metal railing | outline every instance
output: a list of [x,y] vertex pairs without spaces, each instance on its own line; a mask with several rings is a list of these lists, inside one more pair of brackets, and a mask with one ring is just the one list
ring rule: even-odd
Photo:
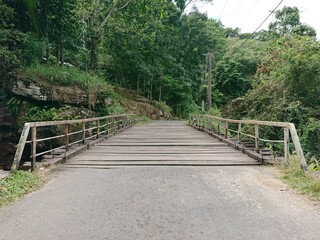
[[[104,138],[110,135],[127,128],[133,125],[135,121],[134,115],[128,114],[123,115],[115,115],[93,118],[74,120],[51,121],[41,122],[31,122],[25,123],[21,135],[14,158],[11,170],[13,171],[19,168],[20,162],[26,145],[31,143],[31,157],[30,155],[31,165],[32,172],[36,166],[36,159],[46,154],[49,154],[59,150],[68,151],[70,147],[77,144],[81,145],[85,145],[87,141],[95,139]],[[44,151],[38,152],[37,149],[37,145],[50,141],[56,141],[55,147]],[[44,137],[46,138],[39,138],[37,137],[39,129],[43,131],[51,127],[49,136]],[[46,134],[48,134],[47,130]]]
[[[294,123],[282,122],[259,121],[251,120],[241,120],[227,119],[213,116],[209,115],[205,115],[191,114],[189,118],[189,124],[194,127],[202,128],[210,133],[215,133],[218,135],[223,136],[226,140],[232,133],[237,141],[241,143],[243,139],[252,139],[256,151],[259,151],[260,145],[261,142],[268,143],[272,143],[283,144],[284,153],[284,157],[285,161],[288,161],[290,156],[290,135],[297,155],[300,161],[302,167],[306,172],[307,168],[307,165],[296,129]],[[271,140],[260,137],[260,127],[265,126],[281,128],[283,129],[283,139],[277,140]],[[245,125],[248,125],[254,128],[254,134],[247,133],[243,131]],[[236,125],[236,129],[232,129],[230,126],[231,124]]]

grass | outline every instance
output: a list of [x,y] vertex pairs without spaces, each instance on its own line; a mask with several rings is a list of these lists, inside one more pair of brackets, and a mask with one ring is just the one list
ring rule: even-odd
[[17,171],[8,177],[1,179],[0,180],[0,207],[13,203],[24,195],[28,193],[30,193],[40,188],[44,182],[43,178],[35,174],[29,172],[23,171]]
[[148,116],[144,115],[139,115],[141,116],[137,116],[137,125],[143,125],[147,124],[151,122],[151,120]]
[[307,173],[306,173],[301,169],[299,160],[295,157],[292,157],[288,164],[281,166],[281,170],[283,174],[282,178],[289,184],[289,186],[297,190],[301,193],[307,195],[313,199],[318,200],[320,200],[320,178],[317,178],[313,176],[311,171]]
[[111,87],[100,77],[78,69],[75,67],[66,67],[54,65],[54,66],[43,65],[37,64],[39,65],[34,65],[24,68],[20,69],[19,74],[21,77],[25,77],[31,80],[36,82],[41,81],[46,81],[52,84],[59,84],[63,86],[77,86],[84,89],[88,89],[93,91],[98,90],[105,90]]

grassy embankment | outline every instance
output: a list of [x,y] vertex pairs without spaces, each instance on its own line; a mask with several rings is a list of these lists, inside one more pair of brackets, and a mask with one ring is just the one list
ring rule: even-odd
[[312,199],[316,200],[320,200],[320,175],[317,177],[313,171],[310,171],[306,173],[301,169],[299,160],[295,157],[292,157],[291,161],[287,164],[281,166],[282,179],[291,187],[301,193],[306,195]]
[[11,175],[5,178],[1,179],[0,180],[0,207],[13,203],[24,195],[28,193],[30,193],[38,189],[45,183],[44,178],[36,174],[24,171],[16,171]]

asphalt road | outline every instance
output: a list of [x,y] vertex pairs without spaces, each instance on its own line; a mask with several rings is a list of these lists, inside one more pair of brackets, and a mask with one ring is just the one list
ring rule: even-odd
[[117,240],[172,239],[176,240],[189,239],[201,240],[220,239],[319,239],[320,233],[320,215],[312,203],[286,189],[282,183],[273,177],[271,169],[260,167],[164,167],[130,168],[103,170],[93,169],[56,169],[52,178],[42,189],[25,197],[11,206],[0,209],[0,239],[28,239],[32,240],[43,239],[104,239]]

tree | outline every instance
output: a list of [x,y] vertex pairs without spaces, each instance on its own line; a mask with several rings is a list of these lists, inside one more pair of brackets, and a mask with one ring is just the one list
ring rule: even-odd
[[0,82],[6,81],[8,76],[11,71],[19,62],[19,57],[21,50],[21,46],[25,36],[21,31],[19,31],[14,23],[17,16],[14,9],[5,4],[3,0],[0,0]]
[[86,24],[86,34],[83,35],[87,37],[84,39],[85,45],[89,50],[90,54],[90,58],[89,67],[91,70],[95,70],[97,66],[97,52],[102,39],[101,39],[104,33],[105,28],[108,24],[111,17],[128,6],[131,0],[114,0],[104,1],[96,0],[92,1],[84,0],[82,2],[83,16],[83,20]]
[[193,3],[200,2],[211,2],[214,0],[172,0],[172,2],[176,5],[180,12],[182,14],[189,5]]
[[270,34],[277,37],[287,35],[294,33],[304,36],[314,36],[316,35],[316,31],[311,27],[307,25],[301,23],[300,18],[300,13],[298,8],[296,7],[288,7],[286,6],[282,8],[284,9],[277,10],[275,14],[275,21],[271,23],[270,22],[269,29]]
[[241,32],[239,28],[231,28],[229,27],[224,29],[225,33],[225,35],[227,38],[238,37],[241,35]]
[[244,69],[245,67],[239,62],[225,58],[217,63],[216,68],[216,74],[214,88],[223,94],[222,98],[218,104],[224,105],[232,99],[245,95],[247,91],[251,88],[251,79],[245,78]]

